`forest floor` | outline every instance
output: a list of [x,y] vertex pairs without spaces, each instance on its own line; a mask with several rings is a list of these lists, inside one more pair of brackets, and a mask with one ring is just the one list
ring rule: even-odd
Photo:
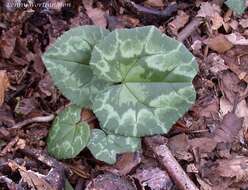
[[[31,6],[19,8],[6,6],[9,1],[2,1],[0,12],[0,180],[0,189],[35,189],[39,190],[48,189],[63,189],[65,179],[67,184],[66,189],[70,189],[68,182],[77,190],[83,189],[94,190],[127,190],[136,189],[165,190],[188,189],[177,184],[179,179],[173,177],[173,163],[164,163],[163,157],[155,156],[159,154],[154,147],[166,144],[177,161],[189,177],[190,183],[194,183],[201,190],[229,190],[248,189],[248,83],[248,12],[240,16],[236,14],[225,5],[222,0],[205,1],[201,0],[176,1],[158,0],[95,0],[75,0],[70,2],[70,6],[64,7],[60,6],[47,8],[43,7],[36,8]],[[50,44],[65,31],[75,26],[92,24],[112,30],[119,28],[130,28],[147,25],[156,25],[162,32],[183,42],[196,58],[199,66],[199,72],[193,81],[197,94],[196,102],[184,116],[180,118],[166,135],[144,138],[141,152],[119,154],[117,163],[113,165],[108,165],[95,159],[87,149],[75,158],[59,162],[48,155],[46,149],[46,141],[52,118],[48,118],[42,122],[37,122],[31,118],[56,114],[61,111],[69,102],[56,88],[41,59],[42,54]],[[53,0],[41,1],[43,2],[57,3],[65,1]],[[171,167],[172,171],[167,169]]]

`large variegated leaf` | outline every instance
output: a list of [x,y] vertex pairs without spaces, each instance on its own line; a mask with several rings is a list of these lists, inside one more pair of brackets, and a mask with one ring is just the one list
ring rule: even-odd
[[140,148],[141,144],[140,143],[140,139],[138,138],[113,135],[106,135],[103,131],[98,129],[94,129],[91,133],[91,138],[88,147],[96,159],[103,161],[110,164],[114,164],[116,161],[116,154],[118,154],[126,152],[133,152]]
[[47,142],[48,148],[48,152],[55,157],[59,159],[63,159],[72,158],[79,154],[81,150],[85,148],[89,141],[90,135],[90,129],[87,123],[83,122],[80,121],[81,117],[81,108],[74,105],[72,105],[60,113],[55,120],[51,129],[49,132],[49,134]]
[[164,133],[172,126],[172,124],[180,118],[194,102],[195,98],[195,91],[192,85],[192,81],[197,72],[197,65],[195,59],[182,43],[161,34],[159,30],[151,26],[132,29],[127,29],[117,30],[111,33],[94,47],[90,63],[94,73],[98,78],[114,83],[95,97],[93,104],[93,110],[100,122],[102,128],[109,133],[120,135],[138,137],[149,135]]
[[[91,52],[93,47],[102,39],[108,34],[107,30],[99,28],[95,26],[82,26],[70,30],[66,32],[59,38],[56,41],[46,52],[43,56],[43,60],[45,64],[47,69],[51,75],[55,84],[64,95],[74,103],[81,106],[89,105],[90,103],[91,88],[94,87],[95,82],[92,82],[93,75],[91,70],[88,64],[91,57]],[[104,85],[101,81],[96,82],[101,84]]]
[[247,1],[245,0],[227,0],[225,3],[229,8],[233,10],[240,15],[243,14],[246,8],[245,2]]

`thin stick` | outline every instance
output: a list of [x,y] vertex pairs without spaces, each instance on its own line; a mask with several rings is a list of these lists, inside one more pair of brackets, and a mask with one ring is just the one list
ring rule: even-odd
[[50,114],[52,115],[45,116],[41,116],[28,119],[23,121],[16,124],[12,127],[10,128],[13,129],[22,128],[22,127],[32,123],[34,123],[39,122],[37,123],[44,122],[49,122],[53,120],[55,116],[53,115],[55,114]]
[[193,31],[197,29],[203,21],[203,19],[198,17],[196,17],[179,33],[177,39],[182,42],[186,39],[191,35]]
[[133,7],[139,12],[143,12],[143,13],[155,15],[159,16],[163,18],[168,18],[172,16],[172,14],[176,12],[177,10],[177,4],[172,4],[167,7],[163,10],[161,11],[153,8],[149,8],[138,4],[136,4],[132,2]]
[[62,163],[58,161],[54,158],[48,155],[43,151],[30,148],[26,147],[24,149],[20,149],[19,151],[26,155],[36,159],[45,164],[48,166],[55,168],[60,167],[64,167],[64,163],[63,165]]
[[184,171],[177,161],[173,156],[166,144],[165,138],[161,136],[155,136],[151,137],[147,137],[145,138],[145,142],[154,154],[156,158],[160,164],[168,173],[175,183],[178,189],[183,190],[199,190]]
[[[178,34],[177,40],[178,40],[182,42],[190,36],[194,30],[195,30],[203,23],[204,19],[199,17],[195,17],[182,31]],[[218,5],[218,6],[222,7],[222,6],[224,2],[224,0],[214,0],[214,4]]]
[[16,188],[16,185],[11,179],[6,176],[0,176],[0,182],[4,183],[9,187],[7,188],[12,187],[13,187],[13,190],[15,186]]
[[175,3],[173,3],[169,5],[163,10],[159,10],[149,7],[147,7],[137,4],[130,0],[123,0],[121,3],[131,11],[137,13],[141,13],[150,15],[154,15],[164,19],[167,19],[172,16],[172,14],[176,12],[177,10],[177,4]]

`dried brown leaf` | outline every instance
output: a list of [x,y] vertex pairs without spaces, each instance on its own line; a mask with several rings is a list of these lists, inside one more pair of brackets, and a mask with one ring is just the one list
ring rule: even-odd
[[240,80],[236,74],[228,70],[226,71],[221,72],[223,73],[219,73],[219,87],[221,91],[223,96],[231,103],[234,104],[234,101],[237,96],[237,94],[243,94],[241,93],[245,90],[244,89],[241,85],[240,87]]
[[5,95],[5,91],[7,90],[10,85],[9,80],[7,74],[5,70],[0,70],[0,106],[3,104]]
[[226,114],[223,119],[219,128],[217,128],[214,132],[214,140],[217,142],[233,142],[235,137],[237,137],[239,132],[241,128],[243,123],[243,119],[239,118],[235,113],[230,112]]
[[163,0],[147,0],[143,3],[146,5],[148,5],[154,7],[163,7],[164,5]]
[[34,98],[22,98],[24,99],[18,100],[18,102],[15,108],[15,111],[17,114],[26,115],[30,114],[36,107],[36,102]]
[[230,33],[232,34],[225,35],[225,37],[228,41],[234,45],[248,45],[248,39],[247,39],[239,33]]
[[88,0],[83,0],[83,4],[86,10],[87,15],[88,15],[95,25],[105,28],[106,28],[107,24],[107,22],[105,16],[106,13],[100,8],[94,8],[92,7],[93,3],[91,0],[90,1]]
[[188,151],[190,144],[189,146],[188,136],[184,134],[180,134],[169,138],[168,145],[172,153],[178,161],[179,160],[192,161],[193,159],[193,155],[189,152]]
[[148,168],[142,169],[138,169],[135,174],[134,176],[144,188],[148,188],[147,187],[152,190],[161,190],[165,189],[168,190],[172,189],[173,185],[173,183],[167,172],[160,169],[161,168],[155,167],[150,167]]
[[201,185],[201,189],[204,190],[213,190],[213,189],[210,184],[207,183],[203,180],[197,175],[197,180],[200,185]]
[[189,15],[188,15],[183,11],[179,10],[181,11],[178,11],[178,14],[174,20],[170,22],[168,26],[169,26],[170,30],[172,31],[174,35],[177,35],[178,31],[186,25],[189,20]]
[[241,100],[243,101],[239,102],[235,111],[236,115],[241,118],[244,118],[243,125],[243,130],[246,131],[248,130],[248,108],[247,104],[245,100]]
[[220,114],[223,116],[227,114],[227,113],[232,111],[233,110],[233,106],[231,102],[230,104],[230,100],[229,102],[225,97],[221,97],[220,100]]
[[12,161],[10,161],[9,164],[10,167],[15,170],[18,170],[21,176],[23,181],[27,183],[31,188],[38,190],[56,190],[42,177],[46,177],[40,174],[30,170],[28,170],[24,167],[19,165],[16,163]]
[[135,152],[131,153],[124,153],[118,156],[118,158],[117,162],[113,165],[107,165],[99,166],[97,169],[101,171],[109,172],[118,175],[123,176],[127,175],[135,170],[141,162],[142,156],[141,152]]
[[39,81],[38,87],[40,90],[44,95],[50,97],[48,96],[52,96],[55,92],[55,88],[51,77],[47,72],[45,76],[42,80]]
[[16,42],[17,32],[17,28],[15,27],[12,28],[7,31],[5,33],[4,31],[0,39],[0,52],[2,56],[2,57],[6,58],[10,58],[11,55],[14,50]]
[[229,51],[228,51],[223,55],[222,56],[228,66],[231,71],[237,75],[239,79],[244,81],[248,83],[248,66],[247,68],[248,62],[248,51],[246,46],[238,46],[234,48],[233,48]]
[[199,138],[196,138],[189,140],[189,144],[191,145],[192,149],[199,149],[200,153],[208,153],[212,152],[215,148],[217,144],[215,141],[208,137],[203,137]]
[[137,190],[133,183],[129,180],[126,178],[118,176],[113,174],[108,173],[106,174],[100,175],[95,178],[92,180],[90,182],[86,187],[85,190],[119,190],[117,189],[126,190]]
[[115,29],[126,28],[132,28],[138,26],[140,22],[140,20],[134,17],[127,15],[122,15],[118,16],[107,16],[108,27],[111,31]]
[[[0,126],[4,126],[10,127],[14,125],[15,123],[14,117],[13,116],[13,112],[10,107],[6,104],[2,104],[4,105],[0,106]],[[1,127],[3,128],[5,127]]]
[[218,114],[219,106],[219,100],[216,98],[209,95],[210,96],[206,96],[200,100],[199,100],[198,104],[194,107],[194,112],[196,112],[200,117],[211,118],[216,115]]
[[114,167],[117,169],[119,174],[122,175],[126,175],[134,169],[141,161],[141,154],[139,152],[135,152],[133,153],[125,153],[121,155],[120,159],[118,159],[118,160]]
[[220,55],[215,53],[212,53],[208,55],[207,59],[207,63],[211,64],[211,66],[210,71],[215,74],[217,74],[222,71],[227,70],[228,70],[228,66],[226,64],[225,66],[225,61],[223,59]]
[[186,171],[189,173],[199,173],[199,172],[195,164],[191,163],[192,164],[187,165]]
[[228,30],[224,22],[222,17],[217,13],[215,13],[214,17],[211,19],[212,23],[211,29],[212,28],[213,30],[217,30],[223,25],[224,26],[226,30]]
[[177,135],[170,138],[169,137],[168,145],[172,153],[175,153],[177,151],[183,151],[183,150],[187,151],[189,145],[188,142],[188,136],[182,133],[182,134]]
[[198,12],[197,17],[200,17],[208,19],[212,22],[212,26],[210,27],[214,30],[217,30],[222,26],[224,22],[222,17],[220,15],[221,10],[219,6],[215,4],[211,4],[210,2],[202,2],[201,5],[200,10]]
[[231,23],[230,21],[229,25],[233,30],[237,30],[238,28],[238,21],[236,20],[231,20]]
[[202,4],[201,2],[200,10],[198,12],[197,16],[200,17],[206,18],[207,17],[212,17],[216,14],[214,13],[220,13],[221,11],[219,6],[215,4],[211,4],[210,2],[203,2]]
[[92,111],[93,110],[87,109],[85,107],[81,113],[81,119],[82,121],[86,121],[90,126],[92,129],[95,128],[97,128],[99,125],[96,119],[96,117]]
[[240,19],[239,24],[244,28],[248,28],[248,18],[244,19]]
[[223,53],[232,48],[233,46],[233,44],[226,39],[224,35],[220,34],[216,36],[211,38],[207,39],[205,43],[209,46],[208,47],[218,52],[219,53]]
[[201,55],[202,53],[202,46],[203,44],[201,40],[195,40],[191,46],[191,50],[192,49],[194,54],[197,55]]
[[217,179],[221,180],[220,182],[224,180],[222,179],[228,180],[229,178],[230,182],[230,186],[232,183],[236,183],[242,184],[242,182],[247,182],[248,172],[248,158],[243,156],[234,156],[236,157],[230,159],[224,160],[219,159],[211,165],[213,166],[205,170],[209,170],[208,173],[208,177],[209,179],[214,178],[216,178],[211,180],[213,181],[217,180]]
[[248,117],[248,108],[247,104],[245,100],[241,100],[243,101],[240,101],[237,105],[236,111],[235,112],[237,116],[241,118],[244,117]]
[[125,24],[126,26],[135,27],[139,25],[140,24],[140,20],[134,17],[132,17],[128,15],[122,15],[121,18]]

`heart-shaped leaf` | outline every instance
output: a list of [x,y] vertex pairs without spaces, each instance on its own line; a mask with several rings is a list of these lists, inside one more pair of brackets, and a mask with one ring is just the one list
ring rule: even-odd
[[99,93],[98,93],[93,103],[93,109],[103,129],[109,133],[120,135],[138,137],[149,135],[164,133],[182,116],[194,102],[195,98],[195,91],[192,85],[192,81],[197,72],[197,65],[195,59],[183,44],[162,34],[154,27],[149,26],[132,29],[125,29],[117,30],[111,33],[97,44],[93,49],[90,64],[95,75],[104,80],[113,84]]
[[91,133],[91,138],[89,143],[87,147],[88,147],[96,159],[103,161],[110,164],[114,164],[116,161],[116,154],[118,154],[126,152],[133,152],[140,148],[141,146],[140,139],[138,138],[121,136],[111,135],[107,135],[101,130],[97,129],[93,129]]
[[[43,56],[43,60],[45,64],[47,69],[51,75],[53,79],[55,84],[64,95],[74,103],[81,106],[90,105],[90,95],[93,95],[91,89],[97,83],[92,82],[93,75],[91,69],[88,64],[91,57],[91,52],[93,47],[102,39],[108,34],[107,30],[99,28],[95,26],[82,26],[70,30],[66,32],[59,38],[56,41],[46,52]],[[103,84],[99,86],[105,85],[100,81],[98,81],[97,84]]]
[[58,115],[53,123],[53,125],[49,132],[49,134],[47,142],[48,148],[48,152],[55,157],[59,159],[64,159],[73,158],[83,150],[87,145],[89,141],[90,135],[90,129],[87,123],[83,122],[80,121],[81,117],[81,108],[77,106],[73,105],[72,105],[68,107]]

